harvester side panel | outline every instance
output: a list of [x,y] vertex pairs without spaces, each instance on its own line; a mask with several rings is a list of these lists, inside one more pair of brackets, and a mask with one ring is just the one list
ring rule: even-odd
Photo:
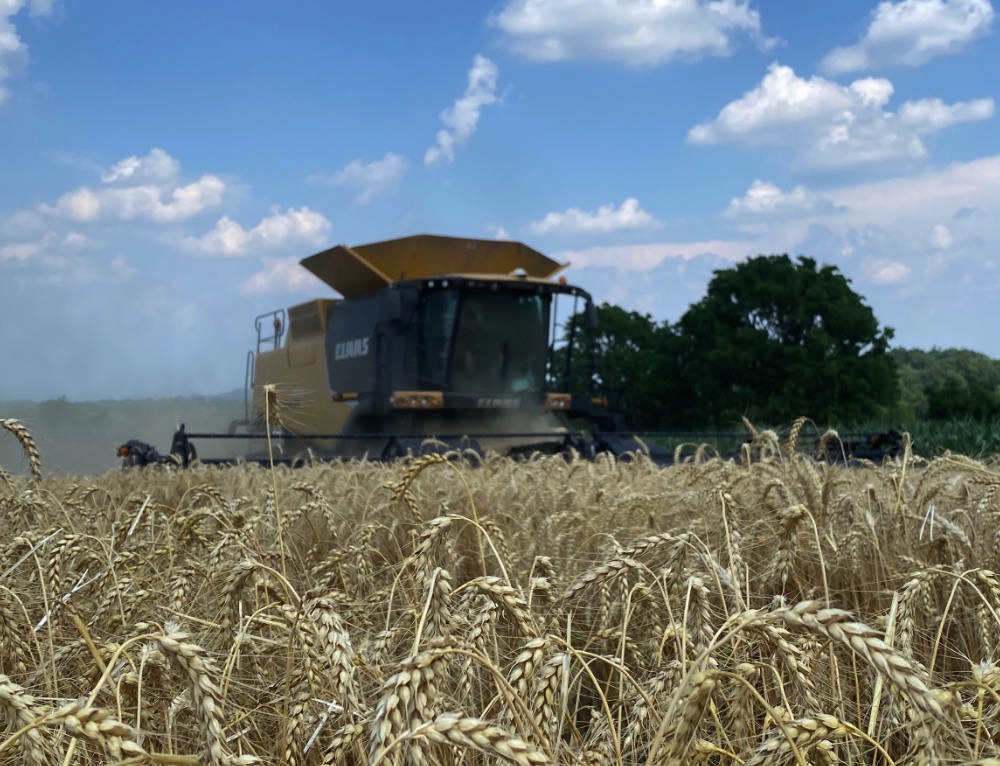
[[378,329],[381,309],[386,301],[383,293],[330,306],[328,315],[325,348],[327,363],[329,391],[333,396],[345,396],[356,399],[369,399],[377,393],[388,394],[384,391],[379,391],[378,368]]

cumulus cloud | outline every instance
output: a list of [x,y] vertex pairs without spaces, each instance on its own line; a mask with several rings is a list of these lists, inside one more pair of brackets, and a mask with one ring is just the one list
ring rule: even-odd
[[833,210],[832,203],[802,186],[797,186],[789,192],[784,192],[775,184],[758,179],[754,181],[742,197],[732,198],[725,212],[726,216],[730,218],[797,215],[818,210]]
[[562,251],[555,256],[559,261],[568,261],[573,268],[611,268],[623,272],[645,272],[653,270],[669,259],[687,261],[706,256],[712,256],[728,262],[737,262],[743,260],[752,252],[753,245],[750,241],[724,240],[687,242],[663,242],[590,248],[579,250]]
[[262,251],[277,249],[297,241],[315,247],[325,243],[331,228],[330,222],[321,214],[306,207],[284,211],[275,209],[255,226],[248,230],[228,217],[221,218],[213,229],[201,237],[186,237],[181,243],[189,250],[207,255],[240,256]]
[[799,165],[815,167],[838,167],[924,158],[928,152],[920,137],[959,123],[988,119],[994,112],[994,102],[990,98],[944,105],[938,98],[904,102],[896,113],[885,109],[893,93],[892,83],[885,79],[865,78],[844,86],[818,76],[807,79],[798,77],[791,67],[773,63],[757,87],[723,107],[715,118],[692,127],[687,136],[689,143],[700,145],[731,143],[753,146],[778,146],[791,148]]
[[366,163],[357,158],[338,171],[331,174],[313,176],[314,180],[357,189],[359,193],[357,199],[358,204],[365,205],[378,196],[394,190],[409,165],[403,156],[391,152],[385,154],[381,159]]
[[140,157],[133,155],[117,162],[101,175],[101,181],[106,184],[113,184],[127,181],[132,182],[173,183],[179,175],[179,162],[160,148],[152,148],[146,156]]
[[873,284],[882,286],[900,284],[906,282],[911,275],[912,269],[906,265],[897,261],[878,258],[864,260],[862,269],[868,281]]
[[758,230],[772,243],[779,242],[785,248],[794,248],[806,240],[807,232],[817,226],[840,237],[851,236],[848,252],[863,251],[877,240],[870,239],[874,232],[897,231],[879,241],[879,247],[902,249],[900,233],[905,231],[916,249],[950,249],[956,244],[961,233],[986,241],[1000,241],[1000,159],[998,155],[921,173],[894,177],[874,182],[828,188],[820,192],[800,186],[787,193],[768,181],[755,181],[744,195],[731,200],[726,212],[742,221],[764,219],[768,225]]
[[948,105],[936,98],[928,98],[903,103],[898,111],[897,116],[901,124],[928,133],[943,129],[959,123],[986,120],[994,116],[995,108],[993,99],[985,98]]
[[189,218],[221,203],[226,184],[215,175],[206,175],[191,183],[170,189],[155,185],[147,185],[118,188],[98,188],[82,187],[61,196],[55,205],[42,208],[49,214],[78,221],[95,221],[101,219],[134,220],[145,220],[157,222],[171,222]]
[[437,132],[435,144],[426,150],[424,159],[427,166],[443,161],[450,163],[454,161],[455,148],[469,139],[476,130],[482,108],[497,103],[496,89],[499,74],[497,66],[489,59],[477,54],[468,75],[468,82],[464,94],[456,100],[452,106],[441,113],[441,119],[445,126]]
[[[996,285],[996,252],[1000,237],[1000,154],[925,172],[865,183],[828,188],[820,192],[801,187],[786,193],[771,183],[756,181],[743,197],[735,198],[727,211],[736,209],[740,228],[754,238],[752,252],[801,252],[832,263],[843,262],[862,288],[906,287],[907,291],[959,290],[962,279],[983,289]],[[901,302],[900,312],[907,313]]]
[[645,228],[658,225],[656,219],[642,208],[636,198],[628,198],[617,208],[610,204],[601,206],[593,213],[570,207],[564,212],[550,212],[542,219],[530,224],[530,228],[533,232],[541,234],[551,233],[568,234],[607,232],[625,229]]
[[84,222],[103,220],[141,220],[157,222],[174,222],[192,217],[221,204],[227,186],[218,176],[207,174],[186,185],[177,185],[180,164],[163,150],[154,148],[144,157],[131,156],[114,164],[101,175],[101,186],[83,186],[64,194],[53,204],[38,205],[37,211],[46,216]]
[[897,2],[881,2],[873,12],[869,26],[860,40],[854,45],[835,48],[824,57],[820,67],[828,74],[840,74],[888,66],[918,66],[936,57],[955,53],[963,49],[968,43],[989,33],[994,14],[990,0],[901,0]]
[[278,259],[264,257],[263,262],[264,266],[263,270],[255,274],[245,281],[242,286],[242,292],[252,294],[262,294],[284,292],[301,292],[316,288],[323,288],[323,283],[300,265],[298,258],[282,258]]
[[735,0],[673,0],[669,2],[653,2],[642,0],[509,0],[490,21],[503,32],[513,50],[526,58],[548,62],[579,59],[612,60],[635,66],[653,66],[678,58],[696,59],[707,56],[727,56],[732,53],[734,37],[741,35],[752,37],[765,48],[774,42],[763,38],[758,12],[750,8],[748,2]]
[[28,3],[23,0],[0,0],[0,107],[8,99],[10,92],[3,82],[9,79],[27,62],[28,51],[18,34],[13,22],[14,18],[26,7],[32,16],[47,16],[53,8],[53,0],[32,0]]

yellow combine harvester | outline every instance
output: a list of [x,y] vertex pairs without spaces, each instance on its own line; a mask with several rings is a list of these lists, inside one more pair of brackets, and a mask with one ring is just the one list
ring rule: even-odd
[[[593,361],[574,328],[563,339],[555,317],[581,314],[593,325],[595,313],[590,294],[555,277],[566,267],[519,242],[420,235],[352,247],[339,245],[301,260],[302,265],[343,297],[321,298],[256,317],[257,347],[247,360],[247,419],[233,423],[226,434],[177,433],[170,453],[185,465],[194,455],[194,440],[230,439],[225,460],[274,458],[288,463],[310,458],[363,457],[379,459],[453,449],[494,450],[504,454],[552,453],[572,448],[584,453],[605,450],[621,453],[643,448],[637,440],[618,434],[617,421],[589,391],[570,391],[568,381],[593,379],[574,370]],[[119,450],[127,462],[141,463],[126,444]],[[269,453],[260,441],[270,435]]]

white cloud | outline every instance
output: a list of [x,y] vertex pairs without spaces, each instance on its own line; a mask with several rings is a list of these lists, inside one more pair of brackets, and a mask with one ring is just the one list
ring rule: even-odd
[[945,250],[950,249],[953,243],[953,237],[948,227],[942,224],[938,224],[933,227],[932,236],[932,241],[934,245],[940,249]]
[[958,52],[973,40],[988,35],[995,13],[989,0],[902,0],[898,2],[881,2],[873,12],[869,27],[859,42],[851,46],[835,48],[823,58],[821,69],[830,74],[839,74],[887,66],[918,66],[933,58]]
[[753,216],[777,216],[794,215],[821,209],[832,209],[832,203],[802,186],[798,186],[788,192],[784,192],[775,184],[758,179],[754,181],[742,197],[731,199],[725,213],[727,217],[735,218]]
[[962,122],[979,121],[989,119],[994,116],[995,106],[992,98],[985,98],[949,105],[936,98],[930,98],[902,103],[897,115],[902,125],[912,126],[917,130],[928,133],[943,129]]
[[489,59],[477,54],[468,75],[468,83],[465,93],[448,109],[441,113],[441,119],[445,126],[437,132],[435,145],[428,148],[425,153],[425,163],[431,165],[441,161],[453,162],[455,148],[469,139],[476,130],[482,108],[497,102],[496,90],[498,77],[498,67]]
[[284,211],[275,209],[255,226],[248,230],[228,217],[222,217],[211,231],[200,237],[186,237],[182,242],[187,249],[209,255],[240,256],[261,251],[278,249],[292,242],[301,242],[315,247],[325,243],[332,225],[323,215],[306,207]]
[[576,208],[570,208],[563,212],[549,212],[542,220],[530,223],[530,228],[533,232],[542,234],[549,233],[571,234],[601,232],[608,232],[625,229],[646,228],[659,224],[652,215],[642,209],[637,199],[629,197],[617,208],[610,204],[599,207],[593,214]]
[[44,216],[86,222],[102,220],[144,220],[156,222],[174,222],[192,217],[221,204],[227,186],[218,176],[207,174],[186,185],[177,185],[180,164],[163,150],[154,148],[144,157],[132,156],[115,163],[101,175],[102,185],[95,187],[83,186],[64,194],[53,204],[38,204],[35,213]]
[[728,142],[750,146],[777,146],[792,150],[797,164],[814,167],[843,167],[862,164],[921,159],[928,153],[920,137],[959,123],[989,119],[995,110],[992,98],[944,105],[938,98],[904,102],[896,113],[884,110],[893,92],[892,83],[883,79],[865,78],[844,86],[817,76],[806,79],[798,77],[790,67],[774,63],[758,86],[725,106],[715,118],[692,127],[687,134],[689,143],[700,145]]
[[822,193],[799,187],[787,193],[771,183],[755,180],[744,196],[732,199],[726,212],[742,221],[766,220],[766,227],[749,228],[772,244],[780,244],[782,249],[793,249],[804,240],[810,227],[818,225],[841,237],[854,236],[850,244],[857,251],[864,251],[875,232],[894,231],[879,247],[903,249],[902,240],[920,243],[918,248],[949,249],[957,244],[961,233],[987,241],[1000,241],[1000,154],[919,174],[900,176],[879,181],[824,189]]
[[298,258],[287,258],[277,259],[264,257],[263,261],[264,269],[252,276],[242,284],[242,289],[244,293],[259,294],[285,292],[301,292],[313,289],[325,289],[322,282],[300,265]]
[[366,164],[359,159],[354,160],[340,170],[327,176],[319,175],[313,178],[321,181],[326,180],[340,186],[355,188],[359,190],[357,203],[364,206],[377,196],[394,190],[409,165],[403,156],[391,152],[385,154],[383,158]]
[[11,242],[0,246],[0,266],[7,270],[6,279],[15,279],[24,284],[69,285],[73,286],[93,283],[116,284],[127,282],[134,275],[134,271],[123,256],[115,256],[106,262],[92,251],[85,255],[78,252],[91,244],[86,236],[74,231],[61,235],[53,231],[49,231],[34,240]]
[[32,0],[27,3],[23,0],[0,0],[0,107],[9,98],[10,90],[2,83],[12,77],[27,61],[28,51],[18,34],[13,22],[14,18],[27,6],[30,14],[34,16],[48,15],[52,9],[55,0]]
[[226,184],[215,175],[205,175],[190,184],[173,188],[155,185],[147,185],[118,188],[104,187],[94,189],[85,186],[62,195],[54,206],[43,206],[44,212],[59,217],[63,217],[78,221],[94,221],[102,219],[133,220],[148,220],[156,222],[171,222],[189,218],[221,203]]
[[880,78],[862,78],[851,83],[849,87],[860,99],[865,106],[874,107],[881,107],[888,103],[893,93],[894,89],[890,81]]
[[562,262],[568,261],[573,268],[608,267],[623,272],[646,272],[655,269],[667,260],[676,259],[687,261],[704,256],[715,256],[729,262],[737,262],[746,258],[753,250],[754,244],[748,241],[736,241],[716,240],[712,241],[669,243],[654,243],[601,247],[561,252],[553,257]]
[[[879,222],[895,221],[908,224],[921,223],[951,215],[968,222],[979,221],[984,225],[990,225],[1000,217],[1000,154],[964,163],[955,163],[943,169],[869,183],[828,190],[825,194],[833,203],[845,209],[845,220]],[[989,211],[989,215],[975,216],[963,216],[962,211],[970,209]]]
[[882,286],[900,284],[906,282],[912,274],[912,269],[906,265],[897,261],[874,258],[865,261],[862,265],[862,269],[868,281],[873,284]]
[[[828,262],[849,264],[862,288],[904,287],[927,294],[937,291],[962,290],[961,284],[975,285],[980,290],[996,289],[996,272],[991,270],[1000,239],[1000,154],[931,171],[873,182],[825,189],[821,194],[808,189],[786,193],[771,184],[756,182],[744,197],[735,200],[741,228],[754,239],[753,252],[800,252]],[[821,204],[810,206],[785,205],[788,198],[821,200]],[[905,300],[898,298],[900,311],[905,313]]]
[[0,262],[7,261],[25,261],[36,257],[44,248],[50,244],[48,237],[41,240],[10,243],[0,246]]
[[123,181],[165,183],[173,183],[179,175],[179,163],[161,148],[154,148],[144,157],[138,157],[134,155],[119,161],[101,175],[101,181],[106,184],[112,184]]
[[867,100],[856,91],[815,76],[807,80],[797,77],[791,67],[773,63],[758,86],[724,107],[715,119],[695,126],[688,133],[688,141],[695,144],[708,144],[731,140],[766,143],[775,128],[800,126],[820,119],[824,120],[850,109],[853,104],[864,105]]
[[679,58],[695,59],[706,56],[729,56],[733,50],[733,37],[743,34],[756,39],[764,47],[773,43],[762,37],[759,14],[744,1],[734,0],[596,0],[510,0],[490,21],[505,33],[513,50],[526,58],[543,61],[590,59],[619,61],[633,66],[651,66]]
[[38,239],[27,241],[13,242],[0,246],[0,263],[7,261],[26,261],[35,259],[61,251],[64,252],[81,248],[87,244],[86,237],[76,232],[70,232],[61,237],[56,232],[47,232]]

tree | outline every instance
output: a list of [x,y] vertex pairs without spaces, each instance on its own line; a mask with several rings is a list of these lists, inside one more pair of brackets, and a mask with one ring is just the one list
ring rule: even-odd
[[1000,414],[1000,402],[995,391],[985,384],[980,382],[971,384],[960,383],[953,380],[948,380],[943,384],[927,389],[926,393],[928,402],[927,417],[933,420],[944,420],[968,418],[982,420],[997,418]]
[[902,404],[909,417],[930,418],[965,417],[979,411],[979,418],[990,411],[987,399],[996,398],[1000,386],[1000,360],[992,359],[984,354],[965,349],[933,349],[927,351],[916,349],[893,349],[890,353],[896,361],[901,385]]
[[887,352],[893,330],[880,327],[871,309],[850,287],[850,281],[833,266],[817,267],[815,260],[801,256],[795,263],[786,254],[755,257],[730,269],[716,271],[704,298],[690,307],[675,326],[675,352],[665,372],[677,377],[673,390],[684,394],[675,404],[689,425],[731,426],[743,415],[760,423],[781,424],[805,414],[820,423],[856,423],[883,415],[899,399],[895,364]]
[[[624,414],[631,428],[654,429],[663,426],[663,409],[662,368],[665,356],[664,351],[671,330],[656,323],[649,315],[623,309],[606,303],[596,307],[597,329],[588,328],[583,314],[574,315],[565,329],[565,337],[574,336],[574,348],[571,375],[569,381],[563,380],[565,346],[557,352],[554,364],[554,385],[572,391],[592,393],[607,398],[611,410]],[[593,376],[588,380],[592,354]]]

